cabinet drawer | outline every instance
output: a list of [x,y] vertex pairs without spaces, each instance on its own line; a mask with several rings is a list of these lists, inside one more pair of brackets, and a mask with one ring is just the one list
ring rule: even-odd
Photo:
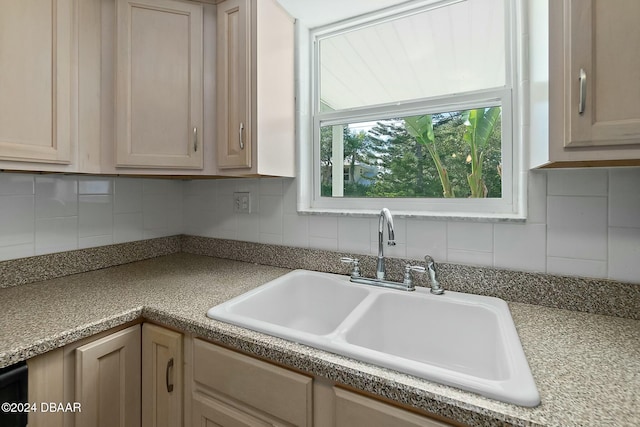
[[193,356],[193,377],[195,382],[207,387],[227,397],[264,412],[286,422],[299,426],[312,425],[312,378],[252,358],[198,339],[194,339]]

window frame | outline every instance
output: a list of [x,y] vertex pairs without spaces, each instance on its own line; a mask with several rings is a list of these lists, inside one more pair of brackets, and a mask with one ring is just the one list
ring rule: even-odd
[[[319,40],[338,34],[393,19],[457,3],[464,0],[424,0],[406,3],[345,21],[310,30],[306,41],[300,36],[299,53],[308,57],[308,76],[310,111],[306,118],[303,113],[300,118],[308,124],[309,133],[304,135],[305,126],[301,126],[300,139],[301,172],[298,187],[298,213],[326,213],[346,215],[376,215],[383,206],[391,209],[394,214],[409,217],[484,218],[488,220],[503,219],[524,220],[526,208],[526,174],[522,173],[524,169],[523,146],[525,135],[522,116],[524,101],[521,87],[525,87],[527,83],[523,76],[526,59],[523,55],[523,24],[526,20],[524,0],[504,0],[505,14],[505,86],[423,99],[327,112],[320,112],[319,79]],[[456,198],[333,198],[320,196],[320,126],[341,124],[423,114],[430,114],[493,106],[502,106],[502,152],[503,164],[502,197],[486,199]],[[302,76],[305,66],[299,66],[301,87],[305,82]]]

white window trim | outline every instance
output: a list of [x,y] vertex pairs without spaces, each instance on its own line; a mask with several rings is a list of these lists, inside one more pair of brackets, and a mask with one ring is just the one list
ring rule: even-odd
[[[393,105],[393,114],[389,106],[357,108],[318,115],[319,105],[317,94],[318,86],[314,74],[317,51],[311,48],[312,42],[320,35],[334,34],[347,28],[381,20],[396,15],[454,3],[459,0],[439,2],[424,0],[403,4],[399,7],[387,9],[380,13],[369,14],[315,30],[309,30],[297,24],[297,63],[298,73],[297,88],[299,105],[298,114],[298,180],[297,209],[300,214],[323,214],[357,216],[376,216],[382,207],[390,208],[396,216],[447,219],[465,219],[495,221],[523,221],[526,217],[526,192],[525,145],[528,132],[528,78],[528,61],[525,44],[527,35],[526,0],[505,0],[506,16],[512,15],[505,34],[507,70],[505,87],[466,93],[462,95],[433,98]],[[317,180],[319,176],[319,143],[313,144],[318,137],[320,121],[324,124],[340,124],[348,120],[359,119],[390,117],[405,115],[455,111],[482,106],[496,105],[496,101],[503,106],[503,113],[511,107],[512,120],[503,120],[503,197],[499,199],[432,199],[320,198]],[[506,159],[510,159],[510,165],[506,167]]]

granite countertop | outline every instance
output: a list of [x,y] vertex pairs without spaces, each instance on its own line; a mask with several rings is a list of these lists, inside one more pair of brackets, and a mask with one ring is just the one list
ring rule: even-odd
[[537,408],[526,408],[500,402],[474,394],[234,326],[208,319],[205,314],[209,308],[286,273],[287,269],[180,253],[124,265],[0,290],[0,368],[26,359],[141,317],[203,337],[273,361],[471,425],[616,426],[636,426],[640,424],[640,321],[517,303],[508,304],[542,400]]

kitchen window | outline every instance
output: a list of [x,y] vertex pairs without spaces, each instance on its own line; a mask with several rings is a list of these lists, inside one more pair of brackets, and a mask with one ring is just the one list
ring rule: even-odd
[[516,90],[518,78],[518,26],[521,3],[505,0],[449,0],[411,2],[333,25],[311,30],[309,40],[311,60],[311,138],[309,155],[311,175],[300,180],[307,183],[307,191],[302,191],[302,210],[354,213],[372,213],[384,207],[409,215],[444,216],[521,217],[521,146],[518,117],[519,94]]

